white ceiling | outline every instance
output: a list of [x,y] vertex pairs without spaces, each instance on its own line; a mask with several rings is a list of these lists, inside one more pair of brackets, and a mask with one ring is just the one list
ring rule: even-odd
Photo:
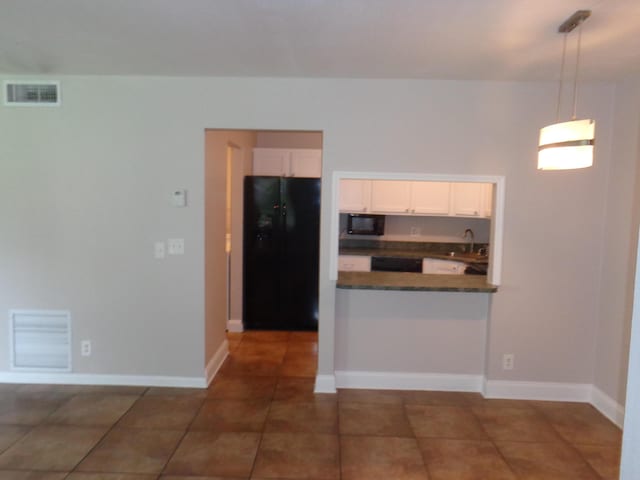
[[[95,0],[0,0],[0,72],[12,74],[114,74],[137,75],[403,78],[490,79],[542,80],[558,78],[562,39],[557,26],[578,9],[592,9],[593,15],[583,25],[582,78],[612,80],[640,70],[640,0]],[[569,37],[569,53],[574,51],[577,29]]]

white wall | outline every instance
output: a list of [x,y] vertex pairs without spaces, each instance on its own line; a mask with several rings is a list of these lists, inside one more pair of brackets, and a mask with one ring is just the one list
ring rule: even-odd
[[[365,371],[403,373],[480,374],[484,372],[486,319],[489,297],[485,294],[465,294],[465,301],[461,302],[459,293],[412,292],[357,290],[338,289],[336,296],[336,371]],[[379,299],[380,294],[386,301],[382,305]]]
[[[255,144],[256,132],[231,130],[206,130],[205,135],[205,306],[206,325],[204,334],[205,340],[205,365],[211,360],[225,341],[225,331],[227,327],[227,303],[231,300],[231,318],[241,318],[242,282],[242,176],[250,167],[252,155],[251,150]],[[240,158],[234,158],[232,168],[232,186],[231,207],[232,254],[229,277],[227,271],[227,255],[225,251],[227,148],[230,144],[239,147]]]
[[632,327],[630,331],[630,342],[628,368],[628,380],[626,396],[626,404],[637,408],[627,408],[624,420],[624,427],[620,474],[620,480],[633,480],[640,477],[640,460],[637,453],[640,448],[640,413],[637,407],[640,402],[640,288],[640,250],[636,253],[634,263],[636,267],[632,319]]
[[600,284],[601,293],[598,312],[598,324],[594,373],[594,384],[601,390],[620,404],[624,404],[627,375],[628,349],[633,300],[635,254],[638,240],[637,235],[640,218],[640,185],[638,181],[640,154],[638,141],[640,133],[640,77],[632,77],[616,84],[613,124],[614,128],[610,169],[603,227],[602,262]]
[[[204,128],[314,130],[323,131],[323,183],[320,296],[320,373],[334,372],[335,289],[328,272],[330,233],[331,175],[334,170],[506,175],[507,179],[503,284],[490,304],[489,377],[545,381],[591,382],[593,369],[603,209],[610,158],[613,88],[609,84],[582,86],[580,111],[598,121],[597,163],[593,169],[574,172],[538,172],[535,165],[538,128],[553,120],[556,85],[535,83],[319,79],[63,77],[63,105],[60,109],[0,109],[0,217],[3,221],[0,243],[0,312],[13,308],[69,308],[74,315],[74,338],[95,338],[95,356],[75,363],[79,371],[134,372],[201,375],[204,356],[204,174],[203,134]],[[186,238],[186,255],[159,262],[152,258],[153,240],[178,236]],[[168,206],[168,193],[178,186],[190,190],[190,208],[177,210]],[[516,368],[507,375],[499,369],[501,354],[507,351],[516,355]],[[476,303],[475,295],[461,294],[439,300],[468,308]],[[417,312],[423,301],[419,294],[405,298],[406,312]],[[371,295],[371,310],[384,306],[387,297]],[[0,323],[0,343],[7,341],[6,322]],[[0,356],[0,370],[7,370],[7,358]]]

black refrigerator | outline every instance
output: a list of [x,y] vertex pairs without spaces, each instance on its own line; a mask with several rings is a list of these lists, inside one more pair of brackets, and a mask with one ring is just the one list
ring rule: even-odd
[[243,262],[243,324],[245,329],[302,330],[317,330],[318,320],[319,229],[320,219],[320,178],[297,178],[262,176],[247,176],[244,181]]

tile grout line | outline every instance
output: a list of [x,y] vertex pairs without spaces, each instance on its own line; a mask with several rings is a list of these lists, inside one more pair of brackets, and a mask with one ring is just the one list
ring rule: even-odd
[[603,478],[600,474],[591,464],[588,460],[582,453],[574,444],[570,442],[566,442],[569,448],[573,450],[579,457],[588,467],[596,476],[596,478],[600,479]]
[[486,436],[488,440],[505,464],[510,472],[514,474],[514,478],[518,478],[517,472],[516,472],[511,464],[501,450],[493,438],[489,434],[481,420],[477,414],[473,410],[473,406],[470,406],[469,410],[479,424]]
[[[272,392],[270,397],[269,404],[263,425],[261,430],[255,455],[250,470],[248,479],[251,479],[254,473],[260,449],[264,436],[268,419],[274,399],[276,390],[281,377],[278,375]],[[285,352],[286,355],[286,349]]]
[[342,462],[343,461],[342,456],[342,439],[343,437],[340,430],[340,408],[339,389],[336,392],[336,414],[338,445],[338,476],[339,480],[342,480],[343,465]]
[[164,474],[167,467],[170,462],[179,448],[194,422],[197,417],[204,406],[206,402],[206,395],[202,400],[200,405],[193,417],[188,424],[185,429],[183,434],[178,441],[170,454],[164,464],[160,472],[157,476],[158,479]]
[[420,445],[419,439],[413,426],[410,420],[407,410],[407,405],[412,405],[406,403],[406,399],[401,390],[400,392],[401,404],[405,418],[410,428],[417,447],[423,462],[423,465],[428,479],[432,478],[431,471],[429,467],[429,463],[425,457],[425,455]]
[[138,396],[138,397],[122,415],[112,424],[95,444],[89,450],[74,466],[70,471],[69,474],[74,473],[80,464],[96,449],[113,430],[118,423],[133,407],[145,394],[148,391],[149,387],[147,387]]

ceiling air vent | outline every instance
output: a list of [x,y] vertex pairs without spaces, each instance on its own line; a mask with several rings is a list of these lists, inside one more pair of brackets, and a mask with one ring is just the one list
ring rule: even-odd
[[28,81],[5,81],[4,85],[5,95],[5,105],[10,106],[60,106],[60,83],[55,81],[40,82]]

